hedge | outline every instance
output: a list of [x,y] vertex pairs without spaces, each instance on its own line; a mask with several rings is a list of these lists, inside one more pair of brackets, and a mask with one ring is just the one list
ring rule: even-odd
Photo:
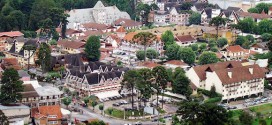
[[206,103],[216,103],[221,101],[222,97],[214,97],[216,98],[211,98],[207,100],[203,101]]

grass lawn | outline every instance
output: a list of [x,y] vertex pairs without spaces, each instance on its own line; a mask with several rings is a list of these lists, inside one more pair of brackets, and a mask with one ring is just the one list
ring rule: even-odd
[[257,112],[255,113],[259,112],[263,115],[270,114],[268,113],[272,112],[272,104],[263,104],[265,105],[256,106],[249,108],[252,112]]
[[239,116],[241,115],[242,111],[243,110],[233,110],[231,111],[232,113],[232,119],[235,120],[239,120]]
[[[113,108],[109,108],[105,110],[105,112],[106,114],[114,117],[123,119],[124,117],[124,111],[122,110],[117,109]],[[142,116],[143,115],[143,111],[126,111],[125,113],[127,119],[129,116]],[[149,114],[144,114],[147,115]]]

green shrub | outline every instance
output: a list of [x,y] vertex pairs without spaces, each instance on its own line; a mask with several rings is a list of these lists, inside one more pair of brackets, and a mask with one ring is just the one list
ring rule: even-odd
[[221,101],[222,97],[214,97],[216,98],[211,98],[207,100],[205,100],[205,103],[216,103]]

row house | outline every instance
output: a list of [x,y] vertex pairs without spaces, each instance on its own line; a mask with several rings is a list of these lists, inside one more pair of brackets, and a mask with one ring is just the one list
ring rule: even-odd
[[251,97],[249,96],[262,94],[264,91],[264,86],[265,70],[258,65],[255,64],[253,65],[242,66],[241,62],[237,61],[228,61],[226,62],[221,62],[217,63],[198,66],[191,68],[186,74],[191,81],[196,85],[196,87],[207,90],[210,90],[213,85],[216,89],[216,92],[222,95],[222,99],[223,101],[234,100],[238,98]]
[[120,89],[121,85],[120,83],[122,79],[124,74],[128,69],[129,68],[116,67],[118,66],[112,65],[108,65],[104,63],[100,62],[88,62],[90,63],[79,66],[71,66],[67,67],[67,72],[66,77],[65,75],[67,85],[79,91],[81,95],[95,95],[95,94],[107,91],[118,90]]
[[25,35],[19,31],[11,31],[9,32],[0,32],[0,51],[4,51],[5,49],[5,45],[6,47],[5,41],[9,38],[14,39],[12,38],[22,37]]
[[200,12],[201,16],[201,24],[204,25],[208,25],[211,19],[220,15],[221,11],[221,9],[213,8],[209,7],[204,9],[203,9],[201,13]]
[[61,104],[61,99],[63,92],[58,89],[58,88],[50,86],[40,86],[38,82],[36,81],[24,81],[23,88],[24,86],[24,89],[22,93],[21,91],[22,97],[22,98],[20,102],[31,107],[35,107],[53,105],[57,105]]
[[[19,37],[15,39],[7,39],[5,42],[6,45],[5,50],[4,52],[7,58],[17,58],[17,59],[19,63],[22,67],[27,65],[29,59],[29,64],[31,65],[35,64],[35,58],[36,54],[34,54],[38,51],[36,51],[40,43],[39,42],[37,39],[29,39],[21,37]],[[34,47],[34,50],[25,50],[24,48],[28,46],[30,46]]]
[[143,23],[139,22],[129,19],[121,18],[114,21],[114,26],[123,26],[126,30],[133,29],[137,29],[141,27],[143,25],[141,24]]
[[84,42],[77,41],[73,41],[65,39],[63,40],[61,40],[57,42],[57,47],[61,50],[59,51],[64,52],[72,54],[81,53],[83,49],[84,48],[86,43]]
[[238,13],[237,11],[237,14],[240,20],[243,20],[245,18],[252,18],[253,20],[254,21],[258,23],[259,22],[262,20],[266,19],[271,20],[272,15],[268,15],[263,12],[259,14],[260,13],[252,13],[239,11]]

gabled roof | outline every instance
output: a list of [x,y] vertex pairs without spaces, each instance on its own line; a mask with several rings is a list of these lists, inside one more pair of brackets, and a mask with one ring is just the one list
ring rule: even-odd
[[189,65],[180,60],[171,60],[164,63],[167,64],[178,65],[182,66],[180,65],[185,66]]
[[66,35],[71,35],[77,33],[81,33],[82,31],[71,29],[67,29],[66,31]]
[[37,97],[39,97],[38,93],[36,91],[32,85],[33,84],[23,84],[23,88],[24,88],[23,92],[19,92],[22,94],[22,98]]
[[129,32],[128,35],[127,33],[123,39],[126,41],[132,41],[133,37],[138,33],[135,32]]
[[264,14],[252,13],[239,11],[237,13],[239,17],[251,17],[255,19],[267,19],[272,17],[271,15]]
[[56,118],[48,118],[48,120],[58,120],[62,119],[61,107],[58,105],[50,105],[48,106],[40,106],[39,105],[38,110],[34,108],[32,112],[34,115],[35,113],[34,117],[38,119],[42,117],[48,117],[50,115],[56,115]]
[[177,36],[176,39],[178,42],[182,42],[195,41],[196,39],[190,35],[185,35],[181,36]]
[[241,52],[245,50],[239,45],[235,45],[233,46],[229,46],[225,49],[228,51],[233,52]]
[[239,11],[243,11],[241,8],[237,7],[233,7],[229,6],[227,9],[227,10],[236,12]]
[[126,31],[123,26],[120,26],[116,31],[116,32],[125,33],[126,33]]
[[5,36],[10,37],[14,37],[23,36],[24,34],[19,31],[11,31],[9,32],[0,32],[0,37]]
[[242,65],[240,61],[227,61],[225,62],[220,62],[211,64],[201,65],[193,67],[194,70],[200,79],[201,80],[205,80],[206,78],[206,71],[214,71],[228,68],[228,67],[231,63],[232,67],[236,68],[234,67],[241,67]]
[[[237,83],[238,82],[247,81],[262,78],[266,77],[265,76],[265,70],[258,65],[257,64],[253,64],[255,65],[243,66],[234,68],[218,70],[216,71],[215,72],[223,84]],[[253,74],[250,73],[249,68],[252,68],[253,70]],[[228,76],[228,72],[230,72],[232,73],[231,78]]]
[[104,24],[94,23],[84,23],[86,24],[82,24],[84,28],[91,29],[102,30],[106,30],[108,26]]
[[57,45],[63,46],[64,48],[68,48],[77,49],[82,48],[86,45],[85,44],[84,42],[72,41],[67,40],[63,39],[65,40],[61,40],[57,42]]
[[141,66],[149,68],[153,68],[161,65],[153,62],[147,61],[145,63],[144,61],[141,65]]
[[139,22],[129,19],[121,18],[117,20],[114,22],[114,25],[119,25],[125,27],[142,26],[140,25],[142,25],[141,22]]

